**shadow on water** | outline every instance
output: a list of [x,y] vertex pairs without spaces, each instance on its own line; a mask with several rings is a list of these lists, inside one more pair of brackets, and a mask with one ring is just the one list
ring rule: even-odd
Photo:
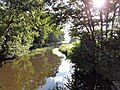
[[0,59],[0,67],[2,67],[2,61]]
[[57,72],[58,67],[60,64],[60,58],[59,58],[50,51],[45,52],[47,53],[40,54],[34,55],[36,56],[29,57],[26,55],[18,59],[13,61],[14,62],[4,64],[0,69],[0,90],[34,90],[39,87],[41,86],[42,87],[46,82],[46,78],[48,78],[50,76],[55,76],[56,70]]
[[74,72],[72,74],[72,79],[70,79],[72,80],[68,79],[68,83],[66,84],[66,88],[67,87],[71,90],[120,90],[120,89],[117,89],[117,87],[115,87],[114,83],[112,83],[114,82],[108,79],[105,79],[103,76],[96,72],[97,71],[93,69],[93,70],[88,72],[87,70],[87,72],[83,69],[78,68],[75,64],[74,68]]

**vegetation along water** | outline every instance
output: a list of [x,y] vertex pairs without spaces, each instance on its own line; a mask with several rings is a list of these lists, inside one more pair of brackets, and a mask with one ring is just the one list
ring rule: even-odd
[[[41,90],[50,90],[48,89],[57,90],[120,90],[120,0],[0,0],[0,67],[0,90],[32,90],[36,89]],[[61,45],[65,40],[65,36],[69,33],[71,39],[69,43]],[[53,79],[55,86],[48,84],[48,82],[52,82]],[[62,54],[57,50],[59,50],[63,53],[61,57],[57,57]],[[55,51],[60,53],[58,54],[53,52]],[[63,54],[66,54],[66,59],[65,57]],[[70,72],[72,66],[72,70],[70,74]],[[68,70],[65,73],[64,70]],[[62,65],[64,68],[61,69]],[[59,45],[61,47],[58,49]],[[63,79],[61,81],[60,77]],[[50,85],[52,87],[47,87]],[[60,76],[58,79],[57,76]]]

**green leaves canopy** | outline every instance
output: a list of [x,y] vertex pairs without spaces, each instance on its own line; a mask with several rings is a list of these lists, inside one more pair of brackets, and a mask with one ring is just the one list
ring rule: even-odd
[[44,42],[44,41],[48,36],[49,33],[54,32],[55,34],[57,34],[53,31],[58,30],[59,33],[60,27],[61,26],[59,26],[53,22],[51,18],[52,16],[53,15],[45,11],[44,6],[44,1],[42,0],[1,0],[0,3],[0,58],[11,58],[15,57],[20,56],[28,51],[32,44],[34,39],[34,37],[36,37],[40,36],[42,38],[39,38],[40,40]]
[[105,6],[104,6],[101,8],[94,8],[93,5],[92,0],[69,0],[66,5],[62,0],[60,4],[55,4],[57,1],[53,0],[51,0],[55,2],[52,5],[52,6],[56,16],[62,18],[62,22],[64,22],[65,19],[65,23],[72,23],[70,32],[71,31],[70,35],[73,36],[77,37],[80,39],[80,43],[79,47],[74,48],[73,53],[71,56],[72,62],[74,62],[81,70],[81,68],[86,70],[87,71],[93,70],[94,69],[105,77],[106,77],[112,80],[120,80],[119,76],[120,70],[120,44],[120,39],[119,30],[120,30],[118,26],[119,24],[119,17],[120,5],[119,0],[105,0]]

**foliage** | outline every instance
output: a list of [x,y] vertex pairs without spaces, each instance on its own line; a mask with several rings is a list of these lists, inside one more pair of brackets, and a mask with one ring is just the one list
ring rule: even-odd
[[67,87],[71,90],[115,90],[113,89],[117,90],[114,86],[112,82],[112,81],[109,80],[104,78],[104,77],[97,72],[93,70],[93,71],[86,72],[85,70],[81,69],[76,65],[74,65],[74,73],[73,71],[71,78],[72,76],[72,79],[68,79],[68,81],[66,85],[65,83],[66,87]]
[[[30,13],[31,10],[33,10],[29,8],[29,6],[31,2],[30,0],[24,1],[19,1],[15,0],[13,1],[9,0],[3,1],[5,0],[1,0],[1,4],[0,9],[1,10],[0,15],[1,16],[0,20],[1,24],[0,22],[0,29],[1,33],[0,37],[1,39],[0,43],[1,41],[0,55],[1,57],[0,58],[12,58],[17,56],[21,56],[24,53],[29,50],[30,46],[33,41],[34,36],[38,34],[30,28],[32,28],[31,22],[28,20],[31,20]],[[28,7],[27,5],[28,3]]]
[[[119,19],[120,5],[119,0],[105,0],[105,4],[103,7],[99,8],[94,8],[92,0],[69,0],[66,5],[62,0],[60,4],[54,4],[52,5],[53,9],[56,13],[56,16],[58,16],[63,19],[62,20],[61,22],[65,21],[64,20],[68,23],[72,23],[71,28],[71,36],[76,37],[80,39],[80,45],[76,47],[73,49],[73,53],[71,56],[71,61],[76,64],[79,68],[84,70],[87,72],[92,71],[93,69],[99,73],[100,74],[104,76],[104,78],[107,78],[114,81],[116,80],[120,80],[120,56],[120,45],[119,47],[120,42],[119,33],[120,28],[118,27],[120,23],[119,24]],[[52,1],[56,2],[55,0]]]
[[74,48],[71,57],[72,62],[76,63],[80,69],[81,68],[82,68],[87,71],[92,71],[94,69],[105,77],[110,79],[113,80],[118,80],[120,79],[119,76],[120,68],[119,70],[120,66],[119,68],[120,60],[119,62],[120,56],[120,52],[119,54],[120,47],[118,42],[119,42],[118,38],[116,36],[109,37],[109,39],[107,40],[105,39],[103,43],[102,41],[103,46],[101,48],[101,41],[97,40],[96,39],[96,43],[93,43],[92,39],[90,39],[88,34],[85,34],[84,36],[83,34],[80,45]]
[[55,38],[57,38],[62,34],[64,33],[61,31],[61,26],[56,24],[56,22],[55,24],[53,20],[52,19],[52,14],[48,13],[50,12],[45,12],[45,13],[42,11],[41,10],[39,15],[38,11],[40,10],[38,10],[34,13],[34,17],[33,17],[35,22],[33,23],[35,26],[33,29],[38,31],[39,35],[38,37],[35,37],[34,43],[36,43],[45,44],[47,40],[52,39],[52,37],[56,37],[52,40],[54,41]]
[[[60,42],[64,40],[64,32],[63,31],[59,31],[59,33],[58,31],[59,35],[57,35],[54,33],[53,32],[48,34],[48,36],[46,40],[45,39],[45,43],[51,43],[49,44],[56,43]],[[57,33],[57,32],[56,32],[56,33]]]
[[[105,2],[105,6],[99,9],[95,8],[93,8],[92,3],[91,1],[82,0],[80,4],[78,1],[78,0],[75,1],[71,1],[71,4],[76,6],[74,9],[75,12],[70,14],[73,19],[73,25],[72,27],[71,34],[74,36],[80,37],[80,45],[73,50],[73,54],[71,58],[73,62],[77,64],[80,68],[82,68],[87,71],[91,71],[94,69],[104,76],[104,77],[114,81],[115,80],[120,80],[119,76],[120,68],[119,70],[120,62],[119,63],[120,56],[120,48],[119,43],[120,41],[118,33],[120,28],[116,28],[118,24],[119,23],[115,20],[118,20],[118,16],[119,2],[118,0],[112,0],[108,1],[108,0]],[[73,10],[72,6],[71,9]],[[117,29],[118,31],[116,31]],[[80,13],[77,13],[78,12]]]
[[8,58],[12,58],[16,57],[21,56],[28,51],[32,44],[36,39],[39,35],[38,41],[39,39],[39,42],[44,43],[50,33],[54,33],[55,38],[56,37],[59,37],[61,34],[61,26],[56,24],[52,19],[51,19],[53,15],[45,10],[44,5],[45,1],[41,0],[11,0],[1,0],[0,3],[0,58],[4,59]]
[[80,43],[80,41],[75,41],[77,42],[72,42],[70,43],[74,46],[78,46]]
[[38,48],[33,50],[29,53],[31,57],[32,56],[33,56],[37,54],[45,54],[48,50],[49,52],[53,49],[50,47],[45,47],[43,48]]
[[[53,12],[62,24],[67,23],[72,23],[71,28],[71,36],[78,37],[80,37],[82,32],[87,31],[85,32],[89,32],[94,40],[95,36],[95,32],[99,30],[99,35],[101,38],[104,37],[108,38],[108,34],[111,33],[113,34],[115,30],[119,30],[118,24],[119,26],[119,19],[118,21],[119,15],[119,0],[106,0],[104,6],[100,8],[95,8],[93,5],[93,1],[91,0],[68,0],[67,3],[64,3],[64,1],[61,1],[51,0],[52,4],[51,2],[50,4],[52,8]],[[105,36],[103,36],[103,32],[105,32]]]
[[63,44],[59,47],[59,51],[60,51],[67,56],[68,59],[69,57],[72,53],[72,48],[75,47],[71,44]]

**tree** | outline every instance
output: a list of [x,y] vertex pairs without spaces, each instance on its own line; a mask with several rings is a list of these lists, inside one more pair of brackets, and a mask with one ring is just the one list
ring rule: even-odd
[[[0,3],[0,58],[4,59],[7,58],[11,58],[20,56],[27,52],[31,46],[34,40],[34,38],[39,36],[41,38],[39,38],[41,42],[44,42],[46,38],[47,38],[49,33],[54,32],[55,34],[59,32],[61,27],[52,21],[52,19],[51,19],[53,15],[45,11],[45,6],[44,8],[45,1],[43,0],[1,0]],[[57,30],[59,31],[56,31]]]
[[53,33],[48,34],[48,37],[45,41],[45,43],[49,44],[53,44],[54,43],[55,44],[64,40],[64,32],[61,31],[59,36],[57,36]]
[[0,52],[1,56],[0,58],[12,58],[17,56],[21,56],[24,53],[29,49],[30,45],[33,40],[34,35],[36,35],[36,31],[35,33],[31,28],[32,25],[31,25],[29,21],[30,17],[29,18],[30,14],[30,9],[29,7],[31,2],[27,0],[22,1],[14,0],[1,0],[0,5],[1,5],[0,8],[1,12],[0,13],[1,18],[0,19],[0,29],[1,33],[0,37],[1,39],[0,43],[1,45]]
[[[69,0],[67,4],[66,5],[62,2],[63,3],[58,4],[58,7],[54,6],[53,7],[53,11],[55,7],[56,13],[57,11],[56,15],[60,16],[64,16],[61,18],[64,19],[68,22],[70,21],[72,23],[71,30],[71,36],[74,36],[79,37],[80,41],[80,45],[74,48],[73,53],[71,56],[71,61],[76,64],[79,68],[79,69],[83,69],[87,72],[96,71],[100,74],[104,76],[104,78],[111,79],[109,80],[115,81],[120,80],[119,76],[120,70],[120,48],[119,43],[120,41],[118,31],[119,33],[119,28],[116,26],[119,25],[117,21],[119,16],[119,12],[120,4],[119,0],[105,0],[105,4],[103,7],[99,8],[95,8],[94,9],[92,0]],[[62,12],[58,12],[61,10],[62,7]],[[62,14],[57,14],[60,13]]]

